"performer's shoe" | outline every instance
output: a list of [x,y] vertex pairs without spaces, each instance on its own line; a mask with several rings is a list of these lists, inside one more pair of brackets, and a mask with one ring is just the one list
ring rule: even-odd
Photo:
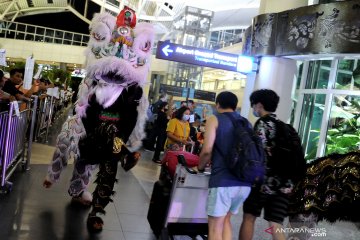
[[90,233],[91,232],[96,233],[102,231],[104,223],[102,219],[99,217],[95,215],[90,215],[90,213],[87,219],[87,227]]
[[92,202],[92,197],[91,193],[90,193],[86,191],[83,191],[85,192],[81,192],[83,193],[79,195],[81,196],[72,197],[72,203],[77,204],[79,204],[86,207],[90,207]]

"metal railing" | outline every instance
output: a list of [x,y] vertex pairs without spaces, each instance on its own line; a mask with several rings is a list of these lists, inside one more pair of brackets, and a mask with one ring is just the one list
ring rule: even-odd
[[35,135],[35,141],[38,141],[38,138],[43,136],[44,134],[45,142],[47,142],[48,135],[50,126],[51,126],[53,115],[54,108],[55,98],[49,96],[44,99],[39,101],[39,105],[37,111],[37,118],[36,125],[35,130],[36,128]]
[[42,42],[59,44],[70,45],[83,46],[87,46],[89,39],[89,35],[55,29],[28,24],[15,22],[5,21],[0,21],[0,38],[16,39],[21,40]]
[[17,102],[9,102],[9,110],[0,113],[0,192],[8,193],[11,189],[12,183],[8,181],[11,176],[19,164],[22,164],[23,170],[27,170],[28,169],[31,157],[31,151],[35,120],[38,97],[36,96],[32,96],[33,101],[28,105],[27,109],[17,113],[16,108]]

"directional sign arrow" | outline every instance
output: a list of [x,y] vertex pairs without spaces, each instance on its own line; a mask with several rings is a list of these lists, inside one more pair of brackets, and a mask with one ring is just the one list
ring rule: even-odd
[[163,48],[162,49],[163,53],[167,56],[168,56],[170,55],[168,54],[173,52],[173,50],[169,49],[170,45],[167,45]]

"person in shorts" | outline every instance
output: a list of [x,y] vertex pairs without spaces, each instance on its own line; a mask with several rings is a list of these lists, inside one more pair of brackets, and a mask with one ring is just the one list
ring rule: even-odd
[[253,187],[249,196],[243,206],[244,215],[240,231],[239,239],[244,240],[252,240],[254,231],[255,219],[261,215],[262,209],[264,209],[264,219],[267,220],[271,229],[273,239],[278,240],[285,240],[286,238],[284,234],[279,231],[288,212],[289,199],[288,194],[292,192],[294,186],[291,180],[282,178],[275,174],[274,175],[275,169],[271,168],[276,160],[273,156],[272,151],[276,143],[275,139],[276,133],[276,115],[273,113],[276,111],[279,101],[279,97],[274,91],[267,89],[261,89],[252,93],[250,97],[250,101],[254,116],[259,118],[255,124],[254,129],[257,134],[261,139],[267,156],[266,175],[264,183],[260,186],[260,185]]
[[209,182],[209,186],[207,202],[207,209],[209,229],[208,240],[232,240],[231,216],[238,213],[240,207],[248,196],[251,189],[249,183],[245,183],[239,180],[236,176],[232,174],[227,166],[224,158],[222,152],[229,152],[233,141],[233,136],[234,126],[230,118],[225,114],[230,114],[239,119],[242,117],[235,111],[238,101],[236,95],[230,92],[222,92],[217,96],[216,101],[217,114],[208,118],[206,122],[204,143],[200,155],[200,160],[198,170],[201,171],[211,162],[211,174]]

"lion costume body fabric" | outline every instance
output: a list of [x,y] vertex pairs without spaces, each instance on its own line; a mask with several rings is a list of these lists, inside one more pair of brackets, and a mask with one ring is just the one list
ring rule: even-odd
[[65,122],[57,140],[56,149],[51,163],[48,169],[47,180],[52,183],[58,181],[62,170],[67,164],[69,158],[74,157],[74,169],[68,193],[75,198],[80,198],[86,195],[89,182],[93,171],[98,164],[99,170],[95,183],[97,184],[91,202],[91,196],[87,197],[93,206],[88,219],[96,218],[95,222],[102,224],[102,220],[95,215],[99,213],[105,213],[104,209],[111,199],[117,171],[118,162],[121,161],[122,167],[127,171],[135,165],[139,157],[135,151],[139,148],[144,137],[144,126],[146,119],[146,111],[148,107],[148,101],[143,92],[149,70],[148,60],[151,54],[154,38],[154,31],[152,25],[148,23],[136,23],[136,17],[134,11],[125,7],[117,18],[107,13],[95,14],[90,27],[90,38],[86,52],[86,67],[87,75],[80,85],[76,107],[76,114]]

